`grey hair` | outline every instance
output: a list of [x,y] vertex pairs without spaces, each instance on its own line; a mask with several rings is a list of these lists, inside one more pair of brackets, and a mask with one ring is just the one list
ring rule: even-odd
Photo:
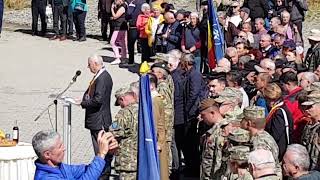
[[226,18],[227,16],[227,15],[225,11],[218,11],[217,14],[218,17],[221,17]]
[[265,24],[265,22],[263,18],[257,18],[256,17],[255,22],[261,22],[264,26]]
[[285,14],[289,15],[289,17],[291,17],[290,13],[287,11],[285,10],[281,12],[281,17],[282,19]]
[[303,75],[310,83],[311,85],[311,83],[319,81],[318,77],[315,73],[311,72],[303,72],[303,73],[302,77]]
[[191,14],[190,12],[190,17],[194,17],[199,18],[199,17],[198,13],[194,12],[192,12]]
[[248,163],[252,164],[259,170],[266,168],[275,168],[275,160],[271,151],[269,150],[264,149],[260,148],[261,149],[257,149],[249,153],[248,159]]
[[273,17],[272,16],[271,21],[272,19],[276,20],[276,21],[278,25],[281,24],[281,19],[277,16]]
[[268,34],[262,34],[260,39],[266,38],[271,41],[271,36]]
[[92,54],[94,55],[89,56],[88,60],[89,60],[98,64],[103,65],[103,60],[101,56],[96,54]]
[[150,5],[147,3],[143,3],[141,6],[141,11],[144,12],[148,9],[150,9]]
[[172,49],[174,50],[170,50],[167,54],[170,56],[168,57],[173,57],[179,59],[181,58],[182,54],[182,52],[181,51],[177,49]]
[[132,91],[138,98],[139,96],[139,81],[135,81],[137,82],[132,82],[130,85],[130,91]]
[[230,53],[233,54],[237,54],[237,49],[234,47],[228,47],[226,50],[226,54],[229,55]]
[[310,163],[310,158],[307,150],[306,147],[303,146],[299,144],[292,144],[287,146],[286,155],[289,151],[291,155],[290,160],[290,161],[294,166],[298,166],[301,169],[305,171],[306,171],[309,169]]
[[48,150],[52,148],[56,142],[57,139],[61,137],[60,136],[57,132],[50,130],[46,130],[48,131],[41,131],[39,132],[35,135],[34,136],[32,140],[32,145],[33,147],[35,152],[39,158],[41,158],[43,154],[43,152]]
[[261,67],[263,63],[264,64],[266,65],[264,66],[274,71],[276,67],[274,61],[272,61],[272,60],[268,58],[263,58],[265,59],[261,60],[260,65]]

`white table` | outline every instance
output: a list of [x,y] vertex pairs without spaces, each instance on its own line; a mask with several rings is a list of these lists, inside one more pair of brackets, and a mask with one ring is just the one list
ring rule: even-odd
[[9,147],[0,147],[0,179],[3,180],[30,180],[34,179],[35,167],[34,162],[37,157],[33,149],[32,145],[28,143],[24,143],[20,142],[17,146]]

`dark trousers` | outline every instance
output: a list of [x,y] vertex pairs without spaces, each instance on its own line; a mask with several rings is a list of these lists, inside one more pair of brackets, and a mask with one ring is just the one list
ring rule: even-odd
[[41,32],[44,33],[45,33],[47,29],[46,16],[46,0],[32,0],[31,6],[32,10],[32,31],[33,33],[37,33],[38,29],[38,20],[40,14],[41,26]]
[[[104,169],[102,173],[102,175],[110,175],[111,173],[111,162],[113,157],[114,156],[107,154],[105,158],[106,163]],[[98,154],[99,150],[98,141],[97,143],[97,138],[99,131],[91,130],[90,130],[92,141],[93,146],[95,154],[96,155]]]
[[88,12],[76,10],[75,11],[73,14],[73,20],[74,22],[77,35],[77,37],[81,38],[86,36],[85,26],[85,22],[86,14]]
[[2,23],[3,15],[4,5],[3,0],[0,0],[0,34],[2,30]]
[[68,35],[72,35],[74,31],[73,26],[73,14],[69,9],[67,12],[67,29]]
[[197,119],[194,119],[181,125],[175,125],[175,137],[177,149],[179,153],[179,157],[181,157],[180,152],[182,151],[184,155],[186,168],[186,172],[192,176],[194,177],[198,177],[199,176],[200,168],[200,162],[199,141],[199,137],[197,133]]
[[[65,36],[66,35],[67,17],[68,7],[65,7],[61,4],[55,4],[53,7],[53,29],[56,35],[59,35],[61,33],[61,35]],[[59,21],[60,19],[60,23],[61,31],[59,29]]]
[[150,62],[151,50],[151,49],[148,44],[148,38],[140,38],[141,50],[141,62],[146,61]]
[[128,46],[129,60],[129,64],[133,64],[134,62],[134,46],[136,41],[138,37],[138,32],[136,27],[129,27],[128,36]]
[[[111,20],[112,14],[110,13],[106,13],[108,12],[101,11],[101,32],[103,40],[111,39],[111,37],[113,32],[113,28],[111,24]],[[109,37],[107,34],[108,24],[109,26]]]
[[[67,7],[67,18],[66,22],[67,20],[66,30],[68,35],[72,35],[74,31],[73,28],[73,14],[69,9],[68,11],[69,7]],[[60,29],[62,30],[63,28],[61,23],[60,25]],[[60,31],[60,32],[61,34],[62,32]]]

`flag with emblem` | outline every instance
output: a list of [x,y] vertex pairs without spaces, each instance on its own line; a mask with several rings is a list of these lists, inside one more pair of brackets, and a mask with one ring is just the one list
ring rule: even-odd
[[213,1],[209,0],[208,3],[208,61],[210,69],[214,69],[216,67],[217,61],[218,60],[222,59],[224,56],[224,38],[219,23]]
[[160,166],[157,145],[156,133],[155,124],[153,119],[152,100],[150,89],[149,79],[149,75],[142,75],[140,78],[139,104],[138,125],[139,128],[138,135],[138,180],[160,180]]

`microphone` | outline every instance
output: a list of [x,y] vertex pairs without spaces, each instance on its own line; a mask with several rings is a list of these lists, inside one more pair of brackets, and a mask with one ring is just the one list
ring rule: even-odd
[[80,76],[81,72],[80,70],[77,70],[75,75],[73,76],[72,81],[75,82],[76,82],[77,77]]

